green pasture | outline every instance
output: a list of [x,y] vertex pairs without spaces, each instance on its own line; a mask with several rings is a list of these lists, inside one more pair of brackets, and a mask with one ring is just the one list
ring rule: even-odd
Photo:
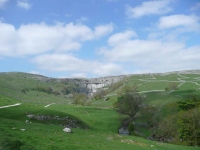
[[[138,128],[139,131],[144,134],[144,138],[137,136],[123,136],[118,134],[118,129],[121,125],[121,121],[125,116],[118,113],[113,107],[113,103],[117,100],[118,96],[117,95],[109,96],[110,100],[100,99],[102,100],[89,99],[85,106],[79,105],[72,105],[72,100],[63,95],[59,96],[52,94],[48,94],[44,92],[29,90],[26,94],[21,91],[24,88],[32,88],[38,85],[45,86],[45,87],[50,86],[57,88],[64,86],[60,83],[48,82],[39,81],[34,75],[19,73],[11,73],[7,74],[0,74],[0,106],[12,105],[18,103],[23,103],[18,106],[0,109],[0,150],[4,144],[11,144],[16,143],[21,144],[21,149],[26,150],[32,149],[37,150],[61,150],[65,149],[74,150],[78,149],[86,150],[90,149],[101,150],[123,150],[125,149],[146,150],[150,149],[155,150],[191,150],[199,149],[196,147],[190,147],[163,143],[146,139],[148,135],[150,135],[152,131],[142,128]],[[140,94],[145,95],[144,104],[154,106],[160,109],[160,113],[165,117],[174,114],[178,111],[177,101],[185,100],[189,96],[200,95],[199,86],[189,81],[194,81],[200,84],[200,82],[196,79],[200,76],[188,74],[182,76],[186,76],[190,78],[182,78],[176,74],[160,75],[154,75],[155,79],[149,74],[143,75],[135,75],[128,78],[124,86],[128,85],[129,86],[140,85],[137,91],[165,90],[169,83],[176,81],[176,83],[181,84],[177,78],[187,81],[178,88],[178,90],[173,91],[145,92]],[[71,119],[77,120],[84,129],[78,128],[72,128],[73,133],[64,133],[61,124],[66,123],[62,121],[45,121],[40,121],[28,118],[27,114],[45,115],[66,117],[67,116]],[[47,107],[43,107],[52,103],[56,103]],[[26,119],[32,122],[33,123],[26,123]],[[138,121],[145,121],[138,117]],[[118,89],[117,90],[110,94],[116,94]],[[25,131],[20,130],[25,128]]]
[[[36,149],[40,150],[59,149],[113,149],[137,149],[141,150],[150,149],[177,150],[180,149],[191,150],[196,148],[191,147],[181,146],[169,144],[161,143],[154,141],[147,140],[139,137],[133,136],[122,136],[117,134],[117,130],[120,124],[119,120],[120,118],[119,114],[115,111],[111,109],[106,109],[90,106],[60,105],[56,104],[45,108],[41,104],[29,103],[24,103],[21,105],[16,107],[12,107],[5,109],[0,109],[0,138],[1,136],[0,142],[4,143],[7,139],[7,142],[15,143],[16,141],[24,143],[20,148],[27,149]],[[52,124],[46,123],[46,121],[35,121],[31,119],[32,123],[26,123],[25,121],[29,119],[26,115],[28,113],[48,115],[69,116],[79,118],[83,123],[88,125],[89,129],[72,129],[74,133],[65,133],[62,131],[63,127],[55,122]],[[17,102],[17,100],[13,100],[13,102]],[[25,128],[25,131],[20,130]]]
[[163,74],[161,75],[155,75],[153,76],[157,79],[155,80],[161,80],[174,81],[180,81],[177,79],[181,77],[176,74],[165,74],[167,75]]

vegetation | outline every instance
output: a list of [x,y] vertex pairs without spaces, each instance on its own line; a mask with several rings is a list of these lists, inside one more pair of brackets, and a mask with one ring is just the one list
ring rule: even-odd
[[166,86],[165,91],[167,91],[178,90],[178,86],[177,82],[172,82],[170,83],[169,83],[167,87]]
[[78,104],[84,105],[86,103],[87,99],[87,95],[84,93],[73,93],[73,104],[79,105]]
[[[154,75],[148,74],[131,76],[121,83],[107,87],[105,95],[94,99],[90,99],[86,97],[87,90],[79,84],[80,80],[61,80],[51,79],[41,76],[22,73],[0,73],[0,107],[20,103],[18,106],[6,108],[0,108],[0,149],[22,149],[26,150],[73,149],[133,149],[144,150],[148,149],[171,150],[188,150],[199,149],[194,146],[200,146],[200,120],[199,99],[200,95],[199,84],[200,75],[196,74],[182,74],[181,76],[177,74],[160,74]],[[128,129],[131,134],[130,136],[122,136],[117,134],[122,120],[126,119],[129,116],[127,124]],[[73,134],[64,133],[62,130],[70,122],[76,124],[72,128]],[[60,118],[69,118],[67,119],[46,119],[38,120],[34,118],[29,118],[28,115],[33,115],[38,116]],[[176,88],[171,88],[166,92],[165,87],[170,87],[170,83],[176,83]],[[114,105],[116,109],[112,109]]]
[[142,106],[142,102],[143,98],[142,96],[135,92],[131,93],[126,93],[123,95],[119,97],[118,97],[117,101],[114,105],[121,114],[129,115],[130,116],[130,120],[133,120],[136,114]]

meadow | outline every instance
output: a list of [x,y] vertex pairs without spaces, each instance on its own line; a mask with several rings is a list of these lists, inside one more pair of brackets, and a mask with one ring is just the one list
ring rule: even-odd
[[[168,150],[189,150],[198,149],[198,147],[177,145],[155,141],[149,140],[147,136],[154,132],[138,128],[139,132],[143,132],[143,136],[135,135],[118,135],[118,129],[121,125],[121,121],[125,116],[120,114],[112,107],[117,98],[117,90],[109,94],[110,99],[107,101],[102,100],[89,99],[86,105],[76,105],[72,104],[72,100],[64,95],[56,95],[38,91],[30,90],[38,85],[46,87],[51,86],[58,89],[62,86],[62,83],[46,82],[37,78],[33,75],[22,73],[2,73],[0,76],[0,107],[20,103],[22,105],[5,108],[0,108],[0,150],[6,149],[37,150],[60,150],[64,149],[75,150],[84,150],[93,149],[100,150],[104,149],[109,150],[132,149],[143,150],[147,149]],[[173,105],[178,101],[186,99],[190,95],[200,95],[200,75],[196,74],[178,74],[156,75],[147,74],[145,75],[137,75],[129,77],[123,86],[129,85],[130,86],[138,85],[138,92],[145,96],[144,103],[150,105],[155,106],[159,108],[163,108],[161,113],[167,116],[177,111],[177,108]],[[78,128],[72,128],[73,133],[67,133],[63,132],[63,126],[61,125],[67,122],[64,120],[38,120],[32,119],[27,116],[28,114],[65,117],[78,121]],[[165,91],[165,89],[172,81],[179,84],[178,90],[170,91]],[[25,94],[21,91],[25,88],[30,89]],[[144,119],[138,118],[137,123],[146,121]],[[46,107],[49,104],[53,104]]]

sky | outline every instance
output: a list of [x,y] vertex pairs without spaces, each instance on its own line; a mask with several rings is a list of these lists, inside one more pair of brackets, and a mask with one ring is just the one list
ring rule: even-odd
[[37,74],[57,78],[90,78],[128,74],[151,73],[161,73],[173,71],[200,69],[200,0],[0,0],[0,72],[23,72]]

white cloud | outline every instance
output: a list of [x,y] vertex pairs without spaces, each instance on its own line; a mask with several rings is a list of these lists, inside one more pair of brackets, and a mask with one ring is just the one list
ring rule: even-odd
[[135,39],[137,40],[130,40],[119,42],[110,49],[106,49],[100,50],[100,52],[98,53],[102,54],[108,58],[113,61],[119,61],[124,62],[129,61],[133,61],[137,60],[141,58],[141,56],[145,56],[146,54],[151,55],[151,53],[156,53],[154,52],[158,51],[161,46],[161,43],[157,41],[149,41],[141,40]]
[[15,40],[16,35],[15,28],[11,25],[3,23],[0,22],[0,46],[1,44],[0,51],[0,55],[6,56],[7,55],[13,55],[14,51],[15,53],[14,46],[16,42],[16,38]]
[[94,30],[85,25],[81,24],[76,24],[72,23],[66,24],[60,23],[50,26],[44,23],[36,24],[32,24],[22,25],[17,29],[12,25],[5,23],[0,22],[0,55],[5,56],[13,56],[32,55],[39,54],[52,51],[61,53],[80,49],[82,42],[89,40],[93,40],[99,38],[108,34],[112,32],[113,28],[112,24],[96,26]]
[[86,71],[90,68],[86,67],[89,66],[89,63],[83,60],[77,58],[71,55],[67,54],[46,54],[35,57],[32,61],[32,62],[36,63],[41,69],[53,71],[75,71],[77,70],[82,71]]
[[109,45],[115,45],[119,43],[119,42],[126,41],[132,38],[133,37],[137,37],[137,34],[133,31],[128,30],[126,31],[121,33],[117,33],[109,37],[108,42]]
[[43,73],[41,73],[37,71],[31,71],[27,73],[39,75],[44,75],[45,77],[45,74]]
[[[110,60],[111,63],[120,62],[126,66],[131,68],[128,69],[135,68],[140,68],[140,71],[145,70],[149,70],[152,72],[163,72],[177,70],[192,69],[196,69],[200,68],[200,64],[198,63],[200,59],[199,48],[200,50],[200,44],[199,46],[191,47],[187,47],[184,43],[176,41],[172,41],[150,40],[141,40],[137,39],[133,40],[132,39],[128,39],[123,41],[119,42],[114,45],[110,45],[106,48],[99,49],[99,54],[104,56],[106,60]],[[122,35],[123,38],[123,33],[119,33],[118,35]]]
[[0,0],[0,9],[4,8],[5,4],[10,1],[8,0]]
[[32,59],[32,63],[33,63],[37,64],[40,69],[42,69],[50,71],[67,71],[82,72],[82,75],[87,73],[94,74],[99,76],[103,76],[108,75],[118,74],[122,73],[122,71],[121,67],[115,64],[111,63],[101,63],[97,61],[88,61],[77,58],[72,55],[68,54],[45,54],[36,57]]
[[109,24],[97,26],[95,27],[94,36],[97,37],[97,38],[102,36],[108,33],[111,33],[113,30],[113,24],[111,23]]
[[17,6],[24,9],[29,10],[31,8],[31,4],[30,4],[27,2],[18,0],[17,2]]
[[[67,78],[86,78],[87,76],[87,74],[85,73],[72,73],[74,74],[70,74]],[[65,76],[65,78],[66,78],[66,77]]]
[[169,5],[171,1],[172,0],[152,0],[154,1],[143,2],[140,6],[134,7],[132,7],[129,5],[126,6],[126,15],[131,18],[138,18],[146,15],[159,14],[164,14],[169,12],[173,10],[172,9]]
[[198,17],[194,15],[190,15],[190,16],[179,14],[181,15],[174,15],[161,17],[158,24],[158,27],[162,29],[165,28],[171,28],[183,26],[191,28],[199,26],[198,23],[199,17]]
[[121,75],[123,73],[122,68],[118,65],[113,63],[109,63],[107,64],[101,64],[97,67],[94,68],[93,73],[99,76],[103,76],[116,75]]

